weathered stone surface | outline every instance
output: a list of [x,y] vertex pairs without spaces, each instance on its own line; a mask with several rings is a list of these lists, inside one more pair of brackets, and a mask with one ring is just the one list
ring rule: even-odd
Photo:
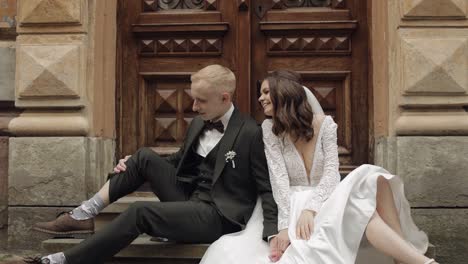
[[430,207],[447,206],[451,207],[468,205],[468,163],[465,161],[468,156],[468,137],[397,137],[397,174],[403,178],[405,185],[405,192],[412,206],[417,207]]
[[402,114],[395,122],[395,130],[398,135],[419,136],[464,136],[468,135],[468,113],[461,107],[457,109],[443,110],[434,109],[430,110],[425,109],[418,111],[409,111]]
[[382,137],[376,139],[374,149],[375,149],[374,158],[374,164],[382,167],[392,173],[396,173],[396,168],[397,164],[396,163],[397,159],[396,154],[396,137]]
[[87,63],[86,65],[87,36],[78,34],[35,34],[33,35],[19,35],[17,39],[17,50],[16,95],[16,101],[15,103],[17,107],[52,107],[56,106],[65,107],[71,106],[78,107],[84,107],[83,95],[87,84],[86,73]]
[[435,18],[437,17],[441,18],[460,17],[466,17],[467,13],[467,2],[464,0],[404,0],[400,1],[403,14],[405,18]]
[[403,63],[402,74],[404,83],[403,88],[405,93],[465,93],[468,88],[468,56],[468,39],[467,32],[452,29],[442,32],[443,38],[440,34],[434,35],[438,31],[431,28],[430,30],[416,31],[402,31],[401,35],[402,41]]
[[19,13],[20,23],[25,24],[61,23],[77,23],[81,22],[82,0],[76,0],[72,1],[66,0],[20,0],[19,7]]
[[436,256],[439,263],[455,264],[456,263],[465,263],[468,258],[468,209],[457,209],[413,209],[412,212],[415,222],[420,229],[425,231],[428,235],[431,243],[435,245],[436,249]]
[[7,249],[8,241],[7,226],[4,226],[0,228],[0,251],[5,250]]
[[91,197],[103,186],[107,179],[108,173],[112,171],[115,164],[115,141],[111,139],[93,138],[88,138],[88,152],[89,158],[88,171],[87,173],[88,177],[86,181],[89,199]]
[[87,145],[86,138],[80,137],[52,138],[10,138],[9,167],[9,205],[48,205],[61,206],[65,205],[72,206],[80,204],[86,197],[86,185],[85,181],[87,162]]
[[46,234],[32,230],[34,223],[53,220],[57,214],[63,211],[70,211],[73,207],[56,207],[52,208],[42,207],[10,207],[9,210],[8,244],[9,249],[15,250],[22,249],[40,250],[42,241],[51,238],[51,235]]
[[5,228],[7,224],[8,220],[8,175],[8,137],[0,137],[0,229]]
[[57,136],[61,137],[68,136],[84,136],[88,134],[89,128],[89,122],[88,118],[78,111],[26,111],[22,113],[18,117],[11,120],[8,125],[8,131],[17,136],[26,136],[37,137],[48,136],[52,137]]
[[15,42],[9,41],[0,41],[0,97],[0,101],[14,101],[15,79],[15,67],[16,63],[15,54]]
[[80,89],[80,57],[81,49],[79,45],[71,44],[29,45],[20,45],[18,59],[19,68],[18,79],[18,93],[20,97],[66,97],[75,98],[79,97]]

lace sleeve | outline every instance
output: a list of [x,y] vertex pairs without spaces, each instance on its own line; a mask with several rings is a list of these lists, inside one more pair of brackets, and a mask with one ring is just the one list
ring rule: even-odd
[[337,142],[337,124],[330,118],[332,117],[327,117],[328,120],[322,124],[325,126],[321,140],[322,145],[324,153],[324,165],[323,174],[318,185],[317,186],[316,190],[310,198],[306,209],[312,210],[318,213],[322,205],[328,198],[340,182],[339,169],[338,149]]
[[265,120],[262,125],[265,150],[265,154],[266,156],[272,189],[274,199],[278,206],[278,231],[287,228],[288,226],[290,206],[289,189],[289,179],[284,159],[282,153],[280,140],[272,131],[272,120]]

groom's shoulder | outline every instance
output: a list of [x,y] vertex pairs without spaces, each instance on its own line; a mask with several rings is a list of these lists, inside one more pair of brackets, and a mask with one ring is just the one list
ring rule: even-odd
[[250,130],[256,131],[261,128],[260,127],[256,120],[249,115],[242,113],[240,113],[240,116],[244,123],[243,128]]

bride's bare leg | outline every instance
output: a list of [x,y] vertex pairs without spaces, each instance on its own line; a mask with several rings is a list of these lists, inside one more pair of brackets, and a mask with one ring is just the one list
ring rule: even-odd
[[389,181],[382,176],[378,178],[377,185],[377,197],[376,195],[377,202],[376,209],[382,219],[386,223],[398,234],[403,238],[403,233],[401,227],[399,216],[394,202],[393,193],[390,186]]
[[377,184],[377,198],[376,212],[372,217],[366,229],[366,235],[370,243],[379,250],[388,255],[394,258],[395,264],[399,261],[410,264],[419,264],[426,263],[429,259],[420,253],[404,240],[398,213],[395,205],[391,188],[388,180],[383,177],[379,177]]
[[[377,190],[376,201],[377,199],[376,209],[383,221],[395,231],[399,236],[403,238],[403,233],[401,229],[401,226],[398,213],[395,205],[393,197],[393,193],[389,184],[388,180],[383,177],[378,177],[377,186]],[[396,260],[393,261],[396,264],[400,263]]]
[[377,212],[371,217],[366,230],[366,235],[368,240],[375,248],[401,262],[409,264],[422,264],[426,263],[430,259],[425,256],[412,247],[393,230],[390,226],[385,223]]

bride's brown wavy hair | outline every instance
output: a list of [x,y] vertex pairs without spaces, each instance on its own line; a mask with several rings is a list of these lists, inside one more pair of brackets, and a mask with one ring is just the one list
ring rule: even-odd
[[278,136],[283,136],[288,133],[296,141],[301,138],[306,139],[307,141],[311,140],[314,135],[314,131],[312,126],[313,112],[311,107],[307,100],[307,96],[301,83],[301,76],[296,72],[289,70],[277,70],[270,73],[265,79],[269,85],[269,91],[274,113],[272,117],[273,123],[272,132]]

